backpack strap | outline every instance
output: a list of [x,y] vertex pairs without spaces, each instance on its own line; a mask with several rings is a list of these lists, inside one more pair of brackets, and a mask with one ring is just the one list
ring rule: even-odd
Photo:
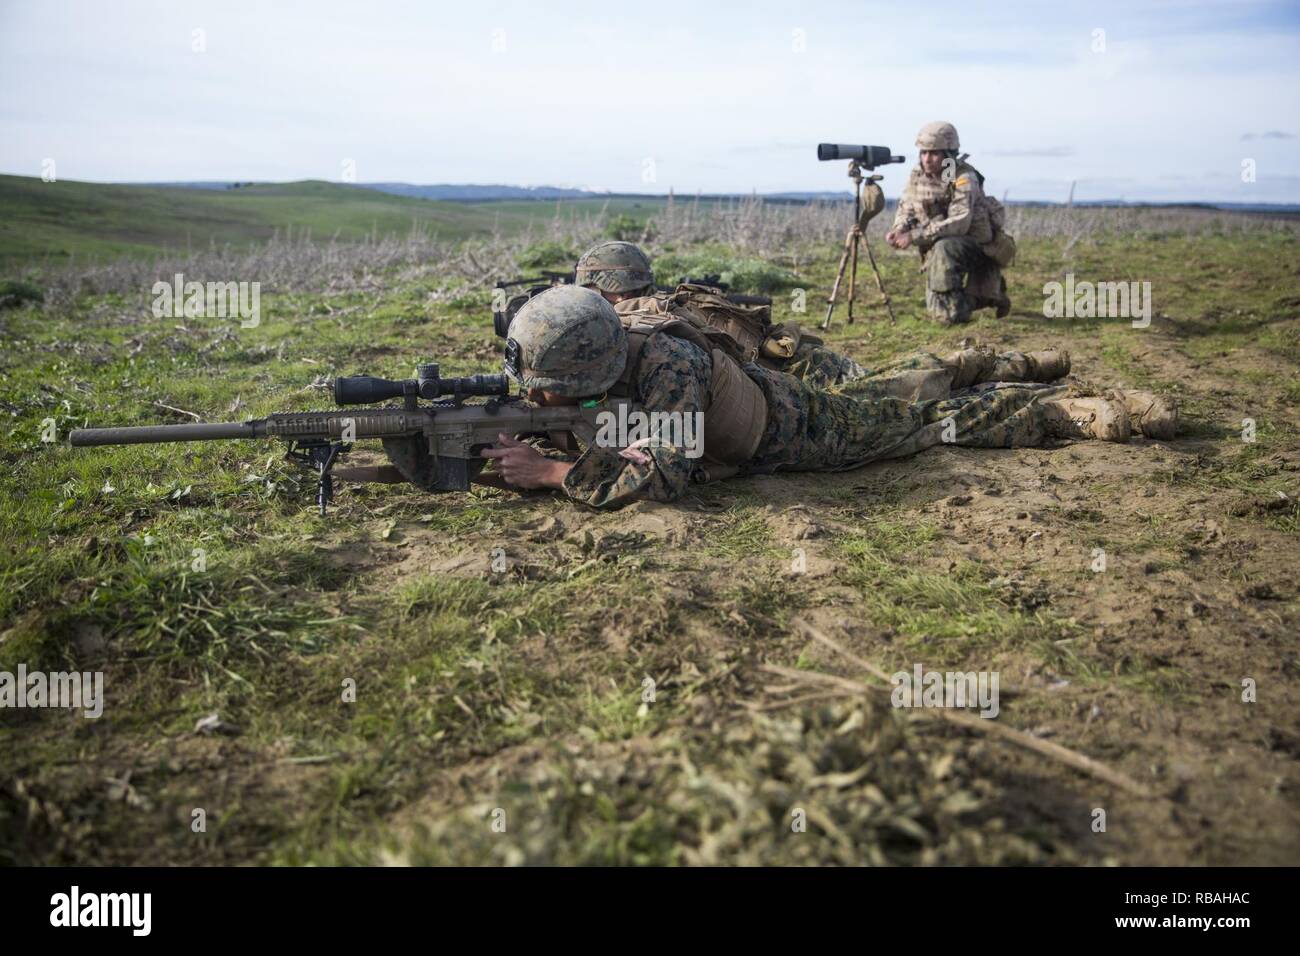
[[708,355],[712,354],[714,347],[706,335],[689,322],[669,315],[661,314],[630,313],[619,316],[626,332],[628,345],[628,357],[621,375],[609,393],[617,397],[632,398],[642,353],[646,342],[651,335],[661,331],[690,342],[698,347]]

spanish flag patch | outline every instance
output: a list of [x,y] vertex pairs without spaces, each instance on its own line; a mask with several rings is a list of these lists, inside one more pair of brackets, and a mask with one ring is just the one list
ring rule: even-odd
[[959,187],[964,186],[969,184],[969,180],[967,176],[963,175],[956,180],[954,185]]

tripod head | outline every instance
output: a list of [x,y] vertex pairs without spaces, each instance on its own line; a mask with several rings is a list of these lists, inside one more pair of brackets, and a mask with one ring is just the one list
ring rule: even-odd
[[[862,164],[857,160],[851,160],[848,168],[847,175],[855,182],[855,186],[860,188],[862,182],[875,183],[879,182],[884,179],[882,174],[876,173],[864,176]],[[873,167],[866,167],[869,169]]]

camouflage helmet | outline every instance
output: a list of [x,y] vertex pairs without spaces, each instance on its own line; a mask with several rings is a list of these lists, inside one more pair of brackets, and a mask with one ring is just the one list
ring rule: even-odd
[[522,306],[510,326],[505,369],[526,388],[539,388],[567,397],[582,397],[602,394],[619,379],[627,360],[627,335],[613,306],[596,292],[573,285],[562,285],[539,293]]
[[620,241],[608,241],[596,245],[583,254],[577,261],[575,283],[580,286],[594,285],[600,290],[613,293],[624,293],[636,291],[653,284],[653,276],[649,259],[642,250],[632,243]]
[[956,128],[950,123],[943,121],[935,121],[924,125],[919,131],[916,144],[921,150],[956,150],[960,148],[959,138]]

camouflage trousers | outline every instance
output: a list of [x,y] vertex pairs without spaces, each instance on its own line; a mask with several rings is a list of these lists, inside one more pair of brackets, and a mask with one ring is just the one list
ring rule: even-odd
[[823,345],[805,342],[800,344],[794,355],[780,370],[822,389],[845,382],[870,376],[873,372],[854,360]]
[[851,383],[853,394],[859,397],[885,398],[889,397],[915,401],[948,397],[951,391],[986,382],[1024,382],[1033,380],[1033,365],[1022,352],[996,353],[988,347],[962,349],[943,358],[931,352],[919,351],[871,368],[820,345],[801,347],[784,371],[818,388],[841,391]]
[[937,444],[997,448],[1041,446],[1047,436],[1047,418],[1042,402],[1063,393],[1063,387],[1023,385],[1003,385],[949,397],[913,402],[898,398],[872,396],[869,386],[863,394],[854,394],[860,383],[851,383],[834,391],[822,390],[784,375],[780,382],[771,377],[757,378],[769,401],[769,424],[755,460],[742,470],[749,473],[779,470],[806,471],[833,471],[853,469],[875,461],[909,456]]
[[926,304],[928,313],[945,324],[961,324],[971,321],[973,311],[983,308],[996,307],[1006,301],[1005,284],[1000,267],[983,253],[979,244],[969,236],[952,236],[939,239],[922,254],[922,266],[927,274]]

